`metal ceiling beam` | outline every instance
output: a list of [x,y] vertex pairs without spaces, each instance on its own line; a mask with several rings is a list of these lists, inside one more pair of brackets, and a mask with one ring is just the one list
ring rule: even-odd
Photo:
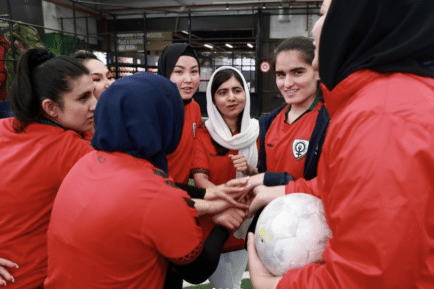
[[[251,2],[246,1],[244,2],[240,1],[236,2],[232,1],[222,2],[213,2],[213,4],[195,4],[191,5],[161,6],[148,7],[130,6],[121,5],[113,4],[106,4],[100,3],[100,5],[111,6],[116,6],[120,8],[108,9],[104,11],[109,11],[113,13],[118,12],[135,10],[160,11],[166,11],[172,13],[180,12],[181,11],[185,11],[186,8],[192,10],[196,10],[207,8],[214,8],[218,7],[222,8],[241,7],[247,7],[252,8],[257,7],[261,7],[265,4],[268,8],[273,6],[277,8],[282,5],[283,1],[263,2]],[[300,1],[289,0],[284,3],[288,3],[292,6],[297,7],[306,7],[306,5],[321,5],[324,0]]]

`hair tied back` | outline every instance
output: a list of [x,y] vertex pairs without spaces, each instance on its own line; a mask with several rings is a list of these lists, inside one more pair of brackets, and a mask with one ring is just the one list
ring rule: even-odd
[[31,72],[39,65],[49,60],[50,59],[55,57],[52,53],[45,49],[35,49],[34,53],[30,54],[28,63],[29,71]]

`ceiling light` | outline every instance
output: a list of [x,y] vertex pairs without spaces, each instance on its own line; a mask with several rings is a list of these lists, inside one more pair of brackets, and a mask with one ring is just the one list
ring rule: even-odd
[[187,35],[189,34],[188,31],[184,30],[181,31],[181,32]]
[[204,44],[204,47],[206,47],[210,49],[213,49],[213,46],[209,44]]
[[225,46],[229,48],[233,48],[233,46],[229,44],[225,44]]
[[247,43],[247,45],[249,48],[253,48],[253,45],[249,43]]

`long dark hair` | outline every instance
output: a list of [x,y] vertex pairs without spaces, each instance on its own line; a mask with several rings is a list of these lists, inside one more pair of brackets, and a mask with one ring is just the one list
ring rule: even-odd
[[89,73],[88,69],[78,61],[68,56],[54,56],[44,48],[28,49],[19,59],[17,70],[10,93],[11,99],[11,107],[15,117],[20,123],[19,125],[14,127],[15,131],[19,132],[24,130],[28,124],[36,121],[44,116],[44,111],[41,104],[44,99],[49,99],[55,102],[63,109],[63,95],[68,92],[72,91],[71,81]]
[[[211,94],[213,102],[215,103],[215,97],[214,97],[217,90],[221,85],[233,77],[240,83],[244,91],[245,89],[243,79],[239,73],[232,69],[224,69],[219,71],[214,75],[213,80],[211,87]],[[212,142],[216,150],[218,156],[219,155],[226,155],[229,151],[229,149],[222,146],[216,142],[212,138]],[[238,120],[238,125],[239,129],[241,127],[241,123],[242,117],[244,111],[239,115]]]

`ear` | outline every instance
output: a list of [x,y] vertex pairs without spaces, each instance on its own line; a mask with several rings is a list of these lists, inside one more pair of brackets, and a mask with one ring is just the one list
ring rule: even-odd
[[315,70],[316,78],[317,82],[318,81],[320,80],[319,71],[317,70]]
[[58,104],[57,103],[50,99],[44,99],[42,102],[42,108],[47,116],[52,119],[56,119],[58,117],[60,108]]

